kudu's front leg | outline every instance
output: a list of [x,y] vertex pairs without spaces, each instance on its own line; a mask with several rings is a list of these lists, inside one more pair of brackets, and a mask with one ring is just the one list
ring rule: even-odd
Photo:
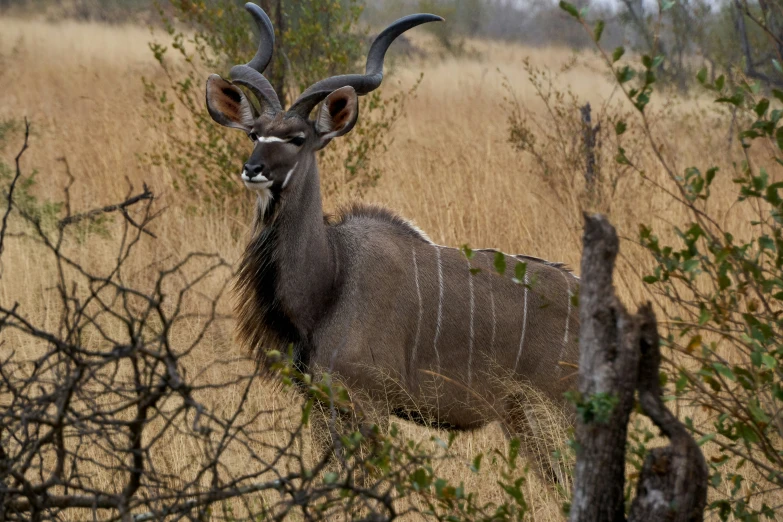
[[373,476],[369,470],[373,467],[365,465],[374,457],[380,437],[388,432],[389,414],[374,406],[373,401],[348,391],[348,401],[337,399],[315,401],[311,416],[311,433],[314,451],[319,463],[323,463],[330,467],[336,467],[339,473],[346,473],[358,484],[367,487],[371,485]]

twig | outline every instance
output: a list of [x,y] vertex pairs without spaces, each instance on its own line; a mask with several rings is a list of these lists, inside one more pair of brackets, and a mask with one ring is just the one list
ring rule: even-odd
[[136,228],[154,238],[156,238],[155,234],[147,230],[134,221],[127,212],[127,208],[143,200],[152,200],[154,196],[145,183],[143,186],[143,192],[135,196],[130,197],[123,202],[118,204],[109,205],[86,212],[68,216],[58,222],[58,228],[63,229],[67,226],[81,221],[87,219],[93,219],[102,214],[114,212],[120,212],[129,223]]
[[6,197],[7,205],[2,221],[2,228],[0,228],[0,255],[2,255],[4,248],[4,240],[7,229],[7,221],[13,206],[13,194],[17,183],[21,176],[20,159],[28,147],[30,124],[26,117],[25,119],[25,129],[24,142],[22,147],[15,159],[16,172],[12,180]]
[[588,191],[592,191],[595,185],[597,175],[596,168],[596,156],[595,152],[596,146],[596,138],[600,128],[600,124],[593,127],[591,117],[591,107],[588,101],[584,106],[580,107],[583,131],[583,145],[585,157],[586,169],[584,175],[586,183],[588,187]]

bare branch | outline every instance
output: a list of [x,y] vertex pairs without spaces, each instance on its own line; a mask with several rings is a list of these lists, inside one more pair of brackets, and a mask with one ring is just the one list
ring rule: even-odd
[[7,230],[7,221],[13,207],[13,194],[17,183],[21,176],[21,171],[20,162],[23,154],[28,148],[30,125],[29,121],[25,117],[25,129],[23,146],[15,158],[15,165],[16,167],[15,174],[10,184],[6,197],[7,207],[3,216],[2,222],[2,226],[0,229],[0,255],[2,255],[4,248],[4,241]]
[[145,183],[143,187],[143,192],[134,196],[130,197],[121,203],[109,205],[74,215],[70,215],[62,219],[58,223],[58,228],[63,229],[67,226],[81,221],[87,219],[94,219],[102,214],[114,212],[120,212],[130,224],[151,237],[156,238],[154,234],[142,227],[131,218],[127,211],[128,208],[142,201],[153,199],[153,195]]

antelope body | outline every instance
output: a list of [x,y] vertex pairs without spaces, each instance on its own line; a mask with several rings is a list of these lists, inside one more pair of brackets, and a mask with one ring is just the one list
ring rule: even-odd
[[[509,273],[499,276],[493,267],[497,253],[492,250],[476,250],[470,260],[461,250],[437,245],[409,222],[382,208],[357,205],[332,218],[323,215],[315,152],[352,128],[358,115],[357,97],[380,86],[384,53],[395,37],[413,26],[441,19],[433,15],[414,15],[398,20],[378,36],[368,55],[366,74],[331,77],[308,88],[287,112],[283,110],[273,89],[262,74],[272,54],[273,34],[270,21],[258,6],[246,4],[263,37],[257,54],[250,63],[232,68],[230,82],[212,74],[207,83],[207,107],[216,122],[245,131],[256,145],[241,175],[245,185],[259,194],[251,238],[242,258],[237,280],[239,337],[253,350],[284,349],[293,343],[296,363],[308,371],[325,370],[338,375],[348,386],[384,400],[398,413],[421,411],[454,428],[471,429],[503,417],[514,428],[506,390],[498,374],[528,383],[558,404],[563,404],[563,392],[574,386],[578,351],[579,312],[573,303],[579,279],[559,265],[528,256],[504,256]],[[399,393],[391,393],[379,374],[389,375],[399,384]],[[512,280],[516,263],[526,263],[522,282]],[[257,99],[257,106],[238,86],[246,87]],[[314,121],[309,113],[323,101]]]

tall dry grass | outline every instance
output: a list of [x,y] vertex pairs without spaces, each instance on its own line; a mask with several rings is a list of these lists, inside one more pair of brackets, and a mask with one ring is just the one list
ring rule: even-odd
[[[581,253],[581,201],[575,196],[565,202],[548,181],[536,175],[533,160],[509,146],[502,75],[506,75],[521,105],[545,117],[545,109],[529,84],[522,60],[557,70],[573,56],[565,49],[534,49],[477,42],[480,60],[413,61],[400,66],[385,88],[407,88],[423,69],[425,78],[404,117],[391,132],[389,150],[375,160],[382,173],[381,181],[364,198],[391,208],[414,221],[438,243],[455,246],[496,247],[508,252],[526,253],[578,267]],[[145,121],[141,75],[155,78],[160,72],[145,44],[151,39],[148,30],[132,26],[108,27],[70,22],[56,24],[3,18],[0,23],[0,119],[28,117],[35,129],[23,166],[27,172],[38,170],[34,191],[40,198],[59,200],[67,180],[61,158],[65,157],[76,180],[70,191],[74,212],[122,199],[131,185],[149,184],[166,210],[153,229],[159,239],[142,245],[144,255],[135,261],[139,270],[195,250],[218,252],[234,263],[240,256],[251,214],[203,214],[193,210],[199,202],[172,189],[173,174],[164,168],[146,168],[137,157],[165,137],[152,132]],[[658,124],[670,147],[663,152],[679,167],[711,161],[726,166],[733,158],[723,139],[697,133],[699,118],[715,118],[704,100],[667,97],[653,107],[671,117]],[[39,262],[36,249],[14,241],[4,253],[0,297],[4,302],[20,301],[32,318],[53,325],[57,319],[50,301],[53,266]],[[661,230],[686,215],[665,194],[636,175],[621,179],[613,199],[602,204],[623,237],[635,238],[638,223],[651,223]],[[499,426],[458,435],[455,451],[466,458],[446,464],[440,473],[481,491],[488,501],[501,495],[494,483],[492,466],[485,467],[480,475],[471,474],[466,463],[476,453],[504,447],[506,440]],[[617,101],[611,82],[592,53],[583,53],[559,80],[572,89],[575,96],[596,106]],[[645,298],[638,271],[651,262],[630,240],[623,243],[617,278],[620,297],[630,304]],[[531,473],[525,489],[534,521],[560,520],[561,498]],[[226,353],[237,353],[230,322],[219,325],[191,363],[201,369]],[[103,259],[112,254],[113,238],[68,246],[99,270]],[[289,405],[292,401],[260,386],[253,399],[260,404]],[[728,208],[735,197],[728,184],[720,181],[712,204]],[[642,158],[649,178],[664,185],[668,182],[653,160]],[[165,459],[173,468],[189,456],[183,447],[173,447]],[[401,422],[405,435],[427,439],[433,432]],[[734,221],[741,234],[745,217],[728,210],[725,218]],[[565,165],[556,175],[570,179],[582,175]],[[345,202],[338,197],[325,203],[328,210]],[[15,145],[3,151],[8,161],[15,152]],[[222,311],[230,313],[230,301],[221,302]]]

